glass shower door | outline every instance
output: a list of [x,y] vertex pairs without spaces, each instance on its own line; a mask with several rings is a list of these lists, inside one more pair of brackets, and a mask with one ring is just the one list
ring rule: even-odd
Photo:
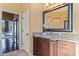
[[9,52],[15,50],[19,48],[18,46],[18,42],[17,38],[18,40],[17,35],[17,21],[9,21],[1,20],[3,21],[2,24],[2,45],[3,53]]

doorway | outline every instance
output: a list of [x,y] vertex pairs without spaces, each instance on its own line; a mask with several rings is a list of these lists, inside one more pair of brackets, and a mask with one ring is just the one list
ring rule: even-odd
[[18,23],[19,15],[17,14],[15,14],[3,11],[2,14],[2,47],[3,53],[5,53],[19,49],[19,36],[18,38],[19,34],[18,33],[19,29],[18,25],[20,24]]

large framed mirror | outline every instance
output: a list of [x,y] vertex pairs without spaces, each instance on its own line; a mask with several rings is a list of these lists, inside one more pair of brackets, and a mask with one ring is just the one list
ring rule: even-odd
[[47,10],[43,11],[43,32],[72,32],[73,30],[72,26],[73,28],[73,4],[71,3],[63,3],[59,5]]

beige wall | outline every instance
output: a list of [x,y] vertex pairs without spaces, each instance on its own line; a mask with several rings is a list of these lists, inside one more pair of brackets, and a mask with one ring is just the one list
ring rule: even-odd
[[43,5],[41,4],[31,4],[31,31],[34,32],[42,31],[42,13]]
[[73,33],[75,34],[79,34],[79,3],[75,3],[73,6]]
[[0,8],[3,9],[11,10],[16,11],[20,11],[22,8],[22,4],[18,3],[19,4],[15,3],[0,3]]

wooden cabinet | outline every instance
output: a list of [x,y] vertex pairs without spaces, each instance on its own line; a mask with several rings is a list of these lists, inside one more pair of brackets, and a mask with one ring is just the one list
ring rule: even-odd
[[49,54],[49,39],[42,38],[38,37],[34,37],[33,44],[33,55],[42,56],[48,56]]
[[34,37],[33,42],[33,55],[42,56],[50,56],[48,55],[53,56],[75,56],[76,54],[76,43],[68,41],[60,40],[52,40],[44,38],[38,37]]
[[[40,47],[39,47],[40,48],[40,51],[42,56],[48,56],[49,55],[49,39],[45,39],[45,38],[39,38],[39,42],[40,42]],[[41,47],[41,48],[40,47]]]

